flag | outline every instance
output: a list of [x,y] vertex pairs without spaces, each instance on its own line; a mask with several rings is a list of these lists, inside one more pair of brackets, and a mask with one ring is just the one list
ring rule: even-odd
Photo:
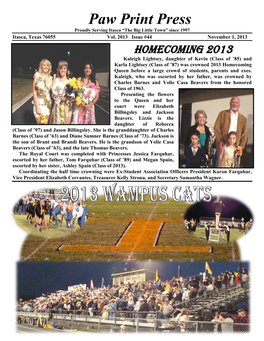
[[90,289],[94,288],[93,281],[94,280],[91,280]]
[[212,272],[209,266],[208,262],[206,262],[206,264],[205,268],[211,276]]
[[182,276],[181,271],[181,267],[182,266],[178,265],[178,277]]
[[156,268],[156,281],[158,281],[159,280],[158,271]]

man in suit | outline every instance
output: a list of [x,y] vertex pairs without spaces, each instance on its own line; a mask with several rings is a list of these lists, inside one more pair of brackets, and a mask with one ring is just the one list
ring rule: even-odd
[[215,122],[214,128],[216,148],[217,149],[216,154],[216,162],[215,166],[217,167],[220,153],[224,146],[226,142],[227,136],[230,131],[235,131],[237,134],[237,142],[240,147],[244,150],[247,140],[248,136],[247,125],[247,120],[238,110],[240,106],[240,100],[237,96],[230,99],[230,109],[221,111],[218,116]]

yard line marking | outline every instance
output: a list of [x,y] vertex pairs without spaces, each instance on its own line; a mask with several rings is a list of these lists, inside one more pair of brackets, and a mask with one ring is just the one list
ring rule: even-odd
[[162,222],[157,233],[153,246],[157,246],[158,240],[160,236],[161,232],[161,231],[163,228],[165,224],[165,222]]
[[123,233],[119,239],[116,244],[117,247],[122,240],[131,226],[134,222],[132,220],[125,229]]
[[[143,231],[145,227],[143,227],[140,234],[139,235],[135,244],[134,245],[134,246],[128,258],[129,261],[133,255],[133,251],[134,251],[138,243],[138,242],[142,235]],[[159,203],[160,202],[157,202],[150,214],[147,221],[145,225],[146,227],[146,225],[150,220],[156,208]]]
[[[75,251],[79,252],[88,251],[86,252],[95,251],[100,251],[123,252],[130,252],[129,258],[131,258],[132,254],[130,251],[131,249],[122,248],[122,250],[121,250],[115,246],[109,246],[87,245],[73,245],[61,244],[57,249],[57,251],[61,251],[70,252]],[[162,252],[196,252],[213,253],[213,248],[208,246],[201,247],[183,246],[157,246],[154,248],[151,244],[144,249],[144,251],[153,252],[157,251]],[[135,251],[141,251],[143,250],[139,250],[135,249]]]
[[51,237],[47,238],[48,239],[44,240],[42,244],[40,244],[40,246],[35,249],[30,255],[23,259],[21,260],[24,261],[28,259],[32,257],[31,256],[35,254],[41,247],[42,249],[42,247],[50,238]]

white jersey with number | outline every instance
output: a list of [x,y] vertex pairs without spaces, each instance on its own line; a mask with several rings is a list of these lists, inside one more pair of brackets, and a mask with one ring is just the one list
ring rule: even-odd
[[75,218],[80,218],[82,216],[83,212],[83,207],[76,204],[74,204],[73,212],[72,213],[72,217]]
[[54,208],[59,205],[58,202],[54,199],[52,199],[51,202],[51,207],[55,207]]

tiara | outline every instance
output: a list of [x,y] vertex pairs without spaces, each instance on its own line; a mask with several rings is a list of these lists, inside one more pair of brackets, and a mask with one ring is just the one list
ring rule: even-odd
[[68,66],[68,63],[65,61],[63,60],[59,62],[58,67],[65,65]]

